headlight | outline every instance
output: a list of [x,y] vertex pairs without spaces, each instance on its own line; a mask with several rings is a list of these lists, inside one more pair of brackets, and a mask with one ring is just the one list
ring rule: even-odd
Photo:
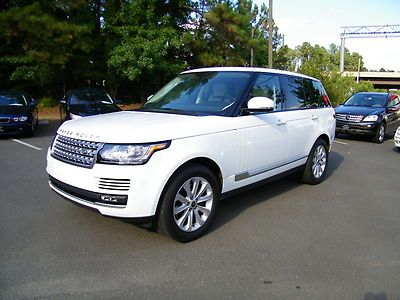
[[365,122],[373,122],[378,120],[378,116],[376,115],[368,115],[370,116],[366,116],[363,120]]
[[77,119],[82,117],[82,116],[70,113],[69,115],[70,115],[71,120]]
[[28,120],[28,117],[24,116],[20,116],[22,117],[14,117],[13,120],[15,122],[19,122],[17,121],[23,122]]
[[166,142],[162,142],[149,144],[105,144],[99,152],[99,158],[98,162],[106,164],[135,165],[145,164],[150,158],[154,152],[168,148],[170,144],[170,140]]

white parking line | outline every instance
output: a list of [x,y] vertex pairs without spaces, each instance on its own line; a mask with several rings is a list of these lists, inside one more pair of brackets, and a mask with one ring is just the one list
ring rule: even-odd
[[37,147],[27,143],[19,140],[17,139],[11,139],[14,141],[21,144],[36,150],[40,151],[43,149],[38,147]]
[[334,141],[334,142],[342,145],[348,145],[348,143],[343,142],[335,140]]

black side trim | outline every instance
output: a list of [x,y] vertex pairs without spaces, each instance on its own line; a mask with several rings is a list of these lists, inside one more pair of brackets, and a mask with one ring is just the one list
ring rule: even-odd
[[307,156],[306,156],[299,158],[285,163],[273,166],[259,171],[257,171],[250,173],[248,171],[235,175],[235,181],[240,181],[257,175],[268,172],[273,170],[290,164],[301,160],[307,158]]
[[292,169],[284,172],[265,179],[246,186],[233,190],[226,192],[221,195],[221,199],[226,199],[235,195],[255,188],[274,181],[281,178],[296,172],[299,171],[303,170],[305,166],[305,164],[300,166],[299,166]]

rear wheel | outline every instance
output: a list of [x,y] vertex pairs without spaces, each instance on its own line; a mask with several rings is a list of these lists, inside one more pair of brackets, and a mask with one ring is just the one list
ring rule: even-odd
[[386,130],[384,122],[383,124],[382,122],[379,126],[377,131],[375,135],[372,140],[376,143],[383,143],[385,138],[385,130]]
[[325,177],[328,164],[328,147],[326,143],[322,140],[318,139],[313,146],[308,157],[305,167],[299,174],[299,177],[302,182],[309,184],[317,184],[323,181]]
[[218,206],[220,195],[220,187],[214,174],[204,166],[196,164],[190,164],[176,174],[169,183],[163,196],[157,224],[158,231],[181,242],[188,242],[196,239],[203,235],[213,221]]

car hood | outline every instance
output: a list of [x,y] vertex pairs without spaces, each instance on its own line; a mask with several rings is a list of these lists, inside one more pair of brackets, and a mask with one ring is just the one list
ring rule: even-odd
[[340,114],[359,115],[365,115],[363,116],[370,115],[378,115],[386,110],[383,108],[372,107],[364,106],[345,106],[343,105],[335,108],[335,112]]
[[67,121],[58,129],[58,133],[67,136],[78,139],[98,142],[115,143],[146,143],[183,138],[231,130],[235,129],[235,124],[230,117],[212,116],[193,116],[172,114],[135,111],[123,111],[114,113],[88,117]]
[[105,104],[98,103],[94,104],[87,104],[85,105],[81,104],[75,105],[71,105],[68,107],[68,111],[73,114],[75,115],[84,116],[88,116],[107,113],[119,111],[121,110],[118,106],[110,104]]
[[30,111],[29,107],[25,106],[0,106],[0,116],[27,116],[30,112]]

